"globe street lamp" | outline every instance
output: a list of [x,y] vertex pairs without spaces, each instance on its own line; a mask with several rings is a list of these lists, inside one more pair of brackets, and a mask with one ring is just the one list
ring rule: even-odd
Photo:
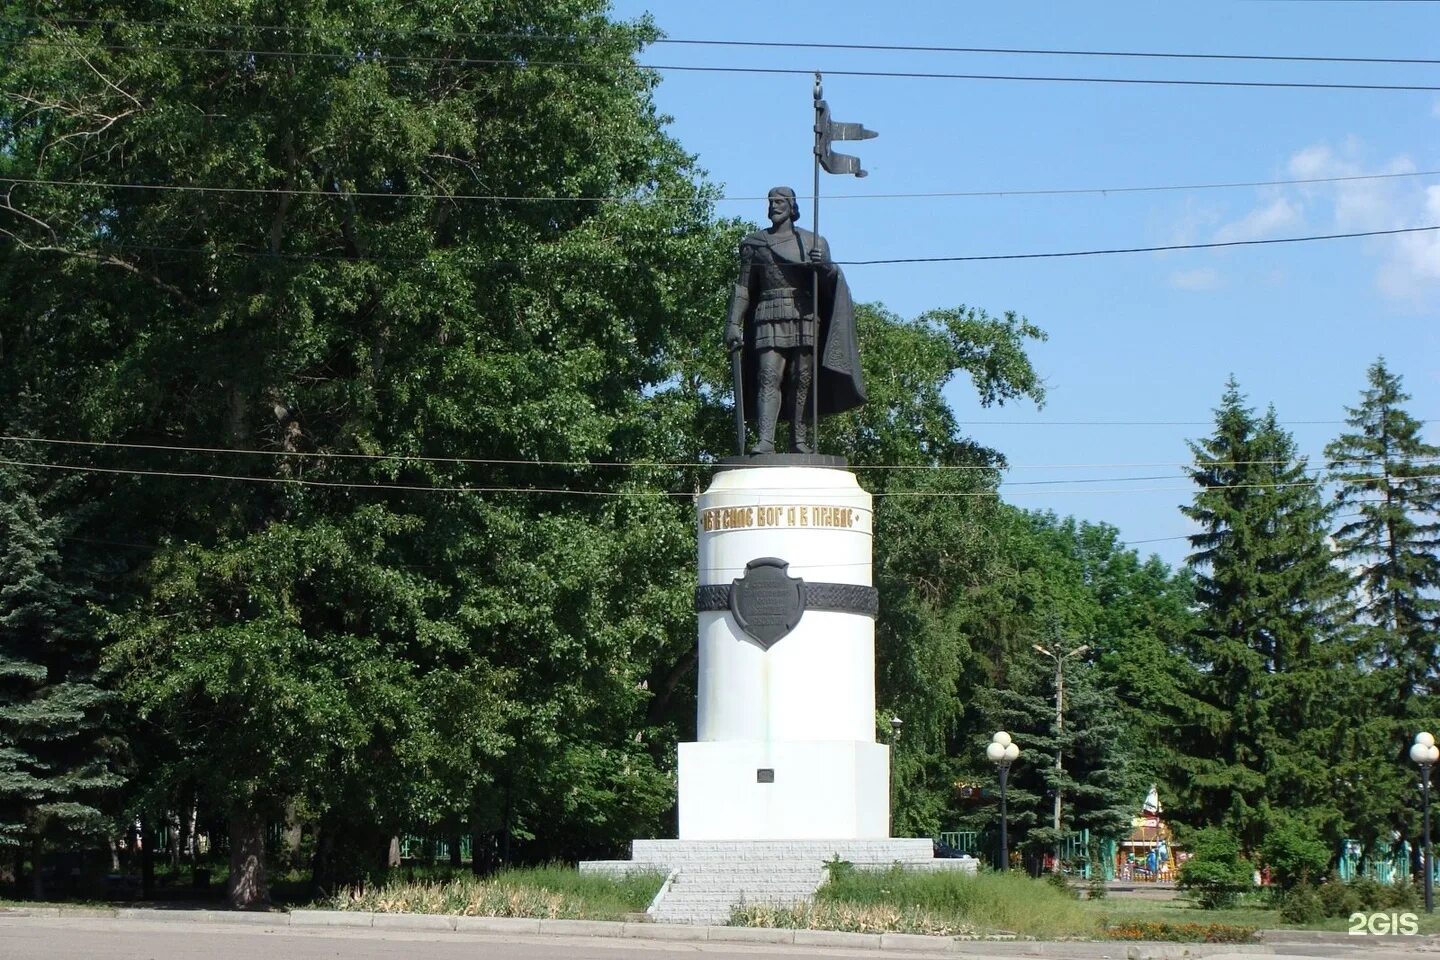
[[1410,758],[1419,766],[1423,808],[1424,895],[1426,913],[1433,913],[1433,872],[1431,843],[1429,782],[1431,769],[1440,757],[1440,747],[1436,746],[1435,737],[1428,732],[1421,732],[1416,734],[1414,741],[1409,750]]
[[999,870],[1008,870],[1007,804],[1007,784],[1009,767],[1019,756],[1020,750],[1007,732],[1001,731],[995,733],[986,748],[986,755],[989,760],[997,764],[998,769],[1000,793],[1000,849]]

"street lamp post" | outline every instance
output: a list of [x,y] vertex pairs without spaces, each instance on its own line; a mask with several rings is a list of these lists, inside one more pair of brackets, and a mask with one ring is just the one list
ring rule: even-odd
[[890,751],[890,835],[895,836],[895,812],[898,796],[898,774],[895,768],[895,761],[898,744],[903,726],[903,720],[897,716],[892,716],[890,723],[891,728]]
[[1090,645],[1085,644],[1065,653],[1060,653],[1058,643],[1054,651],[1037,644],[1032,644],[1033,650],[1055,661],[1055,690],[1056,706],[1055,727],[1057,742],[1054,766],[1055,772],[1055,793],[1053,809],[1053,826],[1056,836],[1055,863],[1055,872],[1061,872],[1060,857],[1061,849],[1059,835],[1061,824],[1063,760],[1063,712],[1064,690],[1064,665],[1066,660],[1082,655],[1090,650]]
[[1440,758],[1440,747],[1436,746],[1435,737],[1427,731],[1416,734],[1409,751],[1410,758],[1419,765],[1423,810],[1423,837],[1424,899],[1426,913],[1434,913],[1433,894],[1433,874],[1431,840],[1430,801],[1430,775],[1432,767]]
[[1007,789],[1008,771],[1012,762],[1018,758],[1020,752],[1018,747],[1007,732],[999,731],[994,734],[986,749],[987,758],[997,764],[1000,790],[1000,847],[999,870],[1008,870],[1007,801]]

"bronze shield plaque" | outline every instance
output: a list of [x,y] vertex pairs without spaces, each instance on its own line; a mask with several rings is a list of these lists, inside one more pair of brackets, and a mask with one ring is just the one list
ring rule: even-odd
[[745,575],[731,582],[730,610],[740,629],[767,650],[797,626],[805,611],[805,587],[802,579],[788,576],[788,562],[776,558],[758,558],[747,563]]

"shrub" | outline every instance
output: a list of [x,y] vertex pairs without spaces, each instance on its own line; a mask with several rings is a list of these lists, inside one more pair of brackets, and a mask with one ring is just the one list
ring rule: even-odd
[[1372,878],[1362,876],[1349,885],[1354,894],[1352,908],[1344,911],[1338,910],[1331,912],[1331,916],[1344,916],[1357,911],[1368,910],[1372,911],[1382,909],[1386,893],[1384,886]]
[[1088,886],[1087,893],[1088,899],[1093,900],[1098,900],[1105,899],[1108,895],[1108,889],[1103,879],[1097,878],[1091,881]]
[[1325,904],[1314,888],[1306,881],[1302,881],[1286,892],[1280,908],[1280,915],[1285,922],[1296,924],[1313,924],[1323,919],[1326,915]]
[[1312,826],[1296,818],[1282,815],[1276,817],[1269,827],[1260,848],[1261,859],[1270,867],[1272,879],[1286,892],[1303,881],[1315,881],[1324,876],[1331,862],[1330,851]]
[[733,926],[873,933],[897,932],[937,936],[972,935],[973,927],[913,906],[869,905],[823,901],[812,904],[797,904],[789,906],[761,904],[740,904],[733,908],[729,924]]
[[543,867],[505,871],[485,881],[462,873],[445,882],[395,880],[354,894],[339,894],[325,905],[333,909],[394,913],[417,913],[558,919],[619,919],[627,913],[644,910],[665,879],[658,873],[634,873],[619,877],[581,873],[565,867]]
[[1317,891],[1325,916],[1345,916],[1367,908],[1368,904],[1360,884],[1346,884],[1333,874]]
[[1058,871],[1046,875],[1045,880],[1048,884],[1072,899],[1079,899],[1079,893],[1066,874]]
[[1421,905],[1421,895],[1413,883],[1403,881],[1389,884],[1377,884],[1381,889],[1381,895],[1375,906],[1381,910],[1418,910]]
[[1193,893],[1198,903],[1205,909],[1218,909],[1232,905],[1240,893],[1252,885],[1252,867],[1240,856],[1239,845],[1232,836],[1217,828],[1207,828],[1196,833],[1191,844],[1193,854],[1181,867],[1177,887]]

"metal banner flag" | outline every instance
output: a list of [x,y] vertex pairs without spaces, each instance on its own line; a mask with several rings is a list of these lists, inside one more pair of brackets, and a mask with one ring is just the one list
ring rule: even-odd
[[819,165],[827,172],[833,174],[850,174],[860,178],[868,175],[861,167],[859,158],[852,155],[832,152],[831,147],[832,141],[862,140],[876,137],[878,132],[867,129],[860,123],[832,121],[828,104],[823,100],[817,99],[815,103],[816,117],[815,129],[816,135],[815,150]]

